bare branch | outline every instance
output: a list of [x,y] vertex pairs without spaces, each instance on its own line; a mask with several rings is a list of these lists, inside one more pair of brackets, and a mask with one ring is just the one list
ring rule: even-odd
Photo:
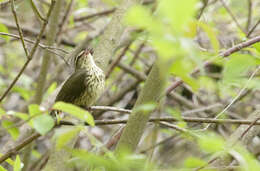
[[51,5],[47,14],[47,16],[45,22],[44,22],[40,32],[32,49],[27,59],[27,60],[22,68],[18,74],[6,90],[3,94],[0,99],[0,104],[2,101],[7,95],[16,83],[28,65],[33,57],[39,44],[44,32],[46,27],[48,23],[49,18],[56,1],[57,0],[52,0],[51,3]]
[[14,0],[11,0],[11,5],[12,11],[15,21],[17,27],[20,37],[22,44],[23,47],[27,58],[28,58],[29,52],[28,54],[28,49],[26,47],[24,40],[23,34],[19,24],[18,18],[16,12],[14,5]]

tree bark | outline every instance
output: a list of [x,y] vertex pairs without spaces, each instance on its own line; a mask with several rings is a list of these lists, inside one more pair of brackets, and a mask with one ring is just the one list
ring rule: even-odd
[[131,114],[122,135],[116,148],[116,152],[119,152],[122,148],[126,148],[132,151],[134,151],[136,148],[140,140],[145,128],[147,122],[148,122],[151,112],[147,113],[143,111],[137,109],[141,106],[148,103],[157,103],[160,99],[160,98],[164,91],[168,76],[168,69],[170,65],[164,62],[159,58],[158,57],[157,61],[152,68],[151,72],[150,72],[143,88],[138,98]]

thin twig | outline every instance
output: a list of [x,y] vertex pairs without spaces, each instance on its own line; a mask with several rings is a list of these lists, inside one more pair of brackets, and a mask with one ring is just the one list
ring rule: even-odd
[[198,21],[201,17],[203,13],[208,5],[208,1],[210,0],[203,0],[203,5],[200,10],[199,13],[196,18],[197,18]]
[[252,0],[247,0],[248,4],[248,13],[247,17],[246,30],[249,31],[250,25],[251,27],[252,15]]
[[19,23],[18,19],[14,5],[14,0],[11,0],[11,5],[12,11],[15,21],[19,34],[23,48],[25,52],[27,59],[29,56],[28,50],[27,48],[24,41],[24,37],[21,29]]
[[[27,34],[28,34],[34,37],[37,37],[39,34],[38,30],[32,28],[27,26],[28,27],[24,26],[20,28],[22,29],[22,31]],[[1,18],[0,22],[8,27],[8,29],[9,29],[17,30],[17,28],[15,24],[11,23],[8,21],[6,20],[2,20]],[[64,45],[72,47],[74,47],[77,45],[73,42],[69,40],[63,39],[62,38],[61,43]],[[44,35],[41,37],[45,39],[46,37],[46,35]]]
[[239,137],[239,140],[241,140],[250,129],[251,128],[255,125],[255,124],[260,118],[257,118],[253,121],[255,122],[252,122],[246,130],[242,133],[241,137]]
[[[260,121],[255,122],[255,120],[249,120],[237,119],[239,120],[233,119],[224,119],[206,118],[188,117],[182,117],[181,120],[186,122],[201,123],[206,123],[225,124],[238,124],[249,125],[253,123],[255,124],[253,125],[260,125]],[[110,125],[119,124],[123,124],[127,123],[128,119],[112,119],[108,120],[95,120],[95,125]],[[158,122],[162,121],[167,122],[177,122],[180,120],[172,117],[161,117],[159,118],[151,118],[150,117],[149,122]],[[62,121],[64,120],[60,121],[60,125],[68,125],[72,126],[76,124],[73,123],[68,121]],[[86,126],[88,126],[88,123],[85,123]]]
[[[258,66],[256,70],[255,68],[255,70],[251,75],[249,79],[247,81],[245,85],[238,93],[235,98],[233,98],[231,102],[219,113],[215,116],[215,119],[219,118],[219,117],[227,111],[230,107],[230,106],[234,104],[237,100],[245,91],[248,87],[250,82],[253,78],[255,74],[259,71],[260,67],[259,65],[259,68]],[[210,124],[209,124],[202,130],[207,130],[210,126]]]
[[111,64],[108,70],[107,69],[106,78],[107,78],[109,77],[113,70],[116,66],[117,64],[118,66],[118,64],[122,58],[126,53],[131,45],[133,41],[134,40],[129,41],[128,43],[119,55]]
[[114,134],[106,144],[105,146],[107,149],[111,149],[111,147],[118,143],[119,140],[122,134],[124,127],[120,127],[118,131]]
[[[104,16],[114,13],[116,10],[116,8],[110,8],[112,9],[108,9],[103,11],[88,15],[79,17],[75,17],[74,21],[77,22],[78,22],[90,19],[96,17]],[[141,4],[145,5],[148,5],[155,2],[154,0],[150,1],[145,1]]]
[[[0,9],[2,9],[6,7],[7,7],[7,5],[12,1],[10,0],[5,0],[7,1],[0,2]],[[18,0],[14,0],[16,1]]]
[[144,81],[146,80],[147,76],[143,73],[134,69],[131,67],[120,62],[119,64],[118,62],[118,67],[125,71],[125,72],[130,74],[135,77],[135,78],[139,80]]
[[256,23],[250,30],[249,32],[248,30],[247,37],[251,37],[250,36],[256,28],[260,23],[260,18]]
[[60,25],[59,23],[59,28],[57,33],[57,37],[58,41],[57,40],[58,44],[59,44],[61,40],[60,36],[62,32],[63,28],[63,27],[67,21],[69,17],[69,15],[71,11],[72,7],[74,3],[74,0],[71,0],[70,3],[69,3],[64,15],[63,15]]
[[32,1],[34,0],[30,0],[30,1],[32,8],[36,15],[37,16],[39,17],[41,21],[44,21],[45,20],[43,16],[41,14],[37,8],[34,2]]
[[15,154],[24,147],[30,143],[34,140],[41,136],[39,133],[35,133],[29,137],[25,139],[16,146],[15,147],[11,149],[0,157],[0,163],[1,163],[10,157],[14,154]]
[[132,111],[130,110],[116,107],[108,106],[92,106],[88,108],[88,110],[97,111],[110,111],[119,112],[126,113],[130,114]]
[[169,141],[176,137],[176,134],[171,136],[167,138],[166,138],[155,144],[139,152],[142,153],[146,153],[148,151],[153,149],[158,146],[162,144],[164,144]]
[[27,60],[22,68],[18,74],[6,90],[3,94],[0,99],[0,104],[2,101],[7,95],[16,83],[28,65],[33,57],[39,44],[44,32],[46,27],[48,23],[49,18],[53,8],[56,2],[56,0],[52,0],[51,3],[51,5],[47,14],[46,20],[44,22],[40,32],[32,49],[27,59]]
[[256,43],[260,42],[260,36],[256,36],[258,37],[255,37],[244,42],[238,44],[232,47],[220,54],[220,56],[226,57],[236,52],[237,52],[242,49],[252,45]]
[[[64,55],[61,55],[56,52],[53,50],[51,49],[53,49],[57,50],[66,54],[68,54],[68,52],[63,49],[55,47],[45,45],[41,43],[39,43],[39,46],[44,49],[60,57],[64,60],[64,62],[68,64],[64,57]],[[20,36],[18,35],[13,34],[9,33],[0,32],[0,36],[1,35],[12,37],[15,38],[20,39]],[[32,40],[27,38],[24,38],[24,41],[29,43],[33,44],[36,42]]]
[[[260,125],[260,122],[255,120],[244,120],[224,119],[216,119],[204,118],[200,118],[182,117],[183,121],[189,122],[208,123],[212,123],[225,124],[223,123],[235,124]],[[27,138],[16,146],[8,151],[7,153],[3,154],[0,158],[0,163],[4,161],[12,155],[15,154],[21,149],[39,137],[40,137],[40,134],[36,133],[33,134],[33,135]],[[164,122],[173,122],[178,121],[177,119],[170,117],[165,117],[161,118],[152,118],[148,121],[153,122],[164,121],[163,125],[173,128],[182,132],[187,133],[187,129],[180,128],[174,125],[166,123]],[[124,124],[126,123],[128,119],[118,119],[116,120],[95,120],[95,124],[98,125],[103,125],[120,124]],[[60,125],[74,125],[74,123],[67,121],[60,121]],[[85,123],[86,127],[87,126],[89,124]],[[190,135],[190,131],[188,131],[189,133]]]
[[225,0],[220,0],[220,2],[221,2],[223,6],[229,14],[237,26],[242,32],[246,34],[246,33],[242,27],[238,22],[236,18],[232,12],[229,8],[224,1]]
[[160,125],[165,126],[169,128],[175,129],[176,130],[180,132],[188,135],[194,138],[198,138],[198,136],[192,132],[184,128],[182,128],[176,125],[165,122],[160,122],[159,121]]
[[[117,75],[119,75],[115,80],[114,82],[109,85],[108,85],[106,89],[103,93],[103,94],[107,94],[111,89],[112,86],[114,85],[118,85],[121,81],[125,73],[125,71],[128,72],[125,70],[124,69],[131,69],[129,68],[133,69],[130,66],[133,66],[139,57],[142,50],[145,45],[146,41],[147,40],[144,40],[134,53],[134,56],[129,64],[129,66],[123,64],[123,65],[127,67],[125,68],[123,68],[122,64],[121,66],[119,65],[122,63],[119,63],[118,67],[119,67],[122,67],[120,68],[124,70],[123,72],[122,70],[120,74]],[[131,70],[129,70],[130,73]]]
[[107,15],[112,13],[115,12],[116,8],[114,8],[106,10],[96,13],[85,16],[79,17],[74,19],[75,22],[77,22],[89,19],[94,17]]
[[[237,52],[242,49],[252,45],[258,42],[260,42],[260,36],[257,36],[257,37],[250,39],[244,42],[238,44],[234,46],[219,54],[219,56],[225,57],[229,56],[234,53]],[[167,88],[166,93],[167,94],[168,94],[172,91],[179,86],[183,84],[183,81],[181,80],[177,80],[179,81],[174,82],[172,85]],[[213,57],[211,60],[204,62],[203,66],[206,67],[213,62]],[[196,70],[195,68],[191,74],[192,75],[198,73],[200,70],[200,68],[196,68]]]

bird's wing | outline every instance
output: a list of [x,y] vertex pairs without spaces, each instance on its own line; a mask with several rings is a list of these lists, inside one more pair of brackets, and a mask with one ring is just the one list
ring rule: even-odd
[[80,97],[81,93],[85,91],[86,87],[84,81],[86,77],[86,72],[84,71],[78,71],[74,73],[73,73],[66,81],[62,87],[55,100],[57,103],[57,101],[61,101],[65,102],[72,103],[79,97]]

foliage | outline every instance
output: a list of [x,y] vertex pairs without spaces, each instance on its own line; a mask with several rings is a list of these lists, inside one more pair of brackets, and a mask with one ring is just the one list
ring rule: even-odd
[[[0,171],[12,170],[17,171],[27,165],[32,166],[36,165],[38,159],[44,159],[50,150],[48,144],[51,133],[58,125],[60,120],[71,124],[57,136],[55,150],[60,151],[64,150],[73,156],[68,161],[64,161],[64,165],[82,170],[86,169],[91,171],[112,170],[195,170],[199,168],[203,170],[221,170],[222,166],[212,167],[210,161],[217,159],[223,159],[230,156],[238,170],[260,170],[258,149],[259,145],[259,136],[250,139],[250,144],[243,145],[243,137],[237,137],[237,141],[230,143],[230,137],[239,126],[235,124],[212,124],[206,129],[207,123],[200,122],[192,123],[184,119],[214,118],[219,114],[225,113],[217,118],[230,119],[246,118],[259,107],[259,72],[260,42],[249,46],[241,45],[238,50],[222,58],[222,54],[239,43],[258,36],[259,29],[257,24],[259,17],[259,3],[250,0],[246,1],[238,0],[223,1],[229,9],[223,5],[222,1],[204,0],[158,0],[154,2],[145,1],[145,5],[140,4],[128,9],[124,17],[124,25],[128,34],[123,35],[121,40],[112,40],[121,44],[114,52],[108,67],[119,59],[119,61],[106,81],[106,91],[100,98],[96,105],[115,106],[132,109],[140,93],[144,80],[152,67],[156,58],[164,66],[160,72],[160,76],[164,76],[170,72],[169,87],[180,80],[184,82],[174,88],[173,92],[159,98],[158,103],[146,103],[136,108],[134,112],[150,114],[157,118],[172,117],[176,121],[170,123],[179,129],[173,130],[158,122],[145,125],[146,129],[135,154],[131,153],[125,148],[115,154],[113,150],[118,140],[118,128],[115,124],[107,126],[101,126],[103,121],[110,120],[125,121],[126,115],[107,112],[102,116],[103,111],[88,111],[75,105],[63,102],[58,102],[45,108],[33,102],[38,74],[40,70],[42,52],[47,50],[58,55],[53,58],[47,72],[47,80],[44,86],[43,102],[48,101],[52,95],[71,72],[70,67],[64,67],[64,62],[60,56],[69,61],[74,59],[66,59],[80,42],[89,39],[84,45],[94,47],[99,44],[105,27],[110,20],[114,9],[123,10],[119,7],[123,1],[111,0],[81,0],[73,2],[67,20],[65,14],[70,0],[66,0],[63,5],[64,18],[60,18],[59,33],[54,47],[44,47],[45,39],[40,40],[42,47],[37,49],[37,54],[21,74],[22,75],[5,98],[0,103],[0,143],[4,144],[11,141],[16,142],[22,134],[22,126],[25,124],[43,136],[37,141],[29,155],[29,165],[26,161],[22,151],[15,151],[13,156],[0,165]],[[18,34],[9,3],[6,8],[0,6],[0,98],[11,84],[27,60],[20,40],[1,33]],[[20,25],[23,29],[24,38],[35,41],[40,27],[43,23],[34,13],[27,1],[15,2],[15,7]],[[34,1],[41,14],[45,15],[50,6],[49,1]],[[65,113],[65,118],[59,117],[57,122],[49,113],[54,110]],[[76,148],[67,148],[67,144],[79,135]],[[126,64],[134,73],[120,66],[120,62]],[[223,111],[235,97],[239,97],[232,105]],[[26,46],[30,52],[32,44],[26,41]],[[135,74],[146,75],[141,80]],[[129,47],[123,54],[125,46],[130,41]],[[134,125],[132,130],[137,132],[138,126]],[[209,65],[205,66],[205,61],[210,61]],[[138,79],[138,84],[130,84]],[[218,103],[220,107],[210,107]],[[95,115],[99,119],[95,125]],[[128,86],[133,88],[127,90]]]
[[72,104],[62,102],[58,102],[54,104],[53,109],[60,110],[64,112],[66,112],[70,114],[75,117],[76,117],[81,120],[84,121],[90,125],[93,126],[95,125],[93,117],[88,111],[84,110],[83,109]]

